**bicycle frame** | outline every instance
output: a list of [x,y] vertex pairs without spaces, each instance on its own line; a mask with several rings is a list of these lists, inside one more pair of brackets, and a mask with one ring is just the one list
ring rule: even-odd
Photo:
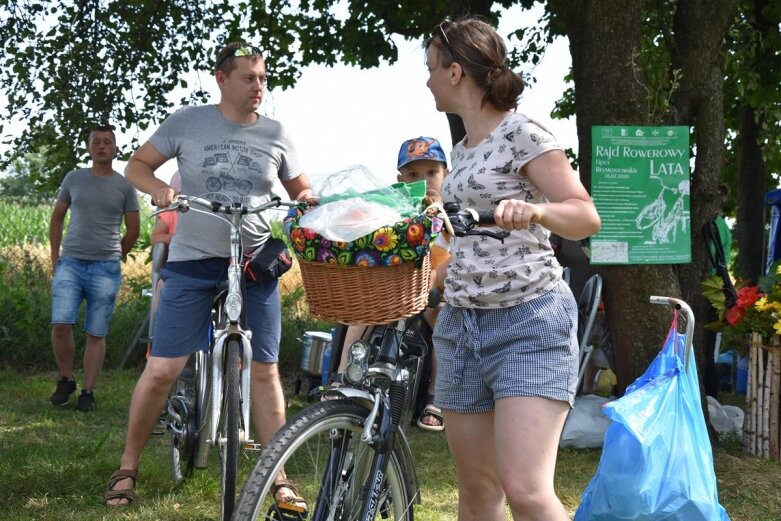
[[217,430],[221,409],[218,405],[222,403],[223,376],[223,355],[226,343],[229,338],[239,339],[242,347],[241,390],[242,401],[241,408],[243,431],[239,433],[241,444],[252,443],[248,438],[250,409],[250,395],[249,397],[252,356],[251,340],[252,332],[241,327],[240,321],[243,310],[242,281],[242,271],[243,247],[240,234],[242,219],[241,207],[233,205],[236,211],[229,214],[231,222],[230,243],[231,254],[228,272],[228,285],[224,312],[228,319],[226,327],[215,332],[215,342],[211,358],[212,384],[211,390],[209,443],[216,446],[221,441],[217,439]]
[[[181,195],[170,207],[161,211],[187,211],[191,209],[217,217],[230,224],[229,237],[230,254],[227,275],[227,289],[220,292],[211,310],[218,315],[213,320],[215,326],[210,339],[210,349],[196,352],[194,365],[197,378],[197,417],[192,427],[195,437],[194,455],[191,465],[196,468],[206,468],[210,446],[227,451],[223,460],[223,487],[221,503],[223,517],[230,516],[233,508],[233,495],[236,482],[236,459],[238,451],[260,448],[249,438],[250,426],[250,395],[252,356],[252,331],[243,327],[242,322],[246,316],[244,290],[242,228],[245,216],[281,206],[292,206],[297,203],[283,201],[277,197],[256,207],[247,207],[238,201],[228,206],[197,197]],[[183,418],[176,414],[177,408],[169,406],[169,415],[175,420],[168,425],[176,435],[187,439],[188,431],[175,427],[183,423]],[[180,469],[176,454],[177,446],[171,445],[175,480]],[[174,397],[184,415],[188,415],[188,403],[180,397]],[[236,383],[231,392],[225,389],[225,384]],[[229,360],[231,364],[230,373],[225,373]],[[191,203],[195,203],[202,208],[191,208]],[[235,367],[234,363],[239,364],[238,374]],[[222,417],[227,409],[227,417]]]

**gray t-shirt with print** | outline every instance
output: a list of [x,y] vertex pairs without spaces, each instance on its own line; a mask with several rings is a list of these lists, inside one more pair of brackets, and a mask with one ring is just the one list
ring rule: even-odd
[[137,191],[124,177],[115,171],[107,177],[93,175],[88,167],[69,172],[62,182],[57,199],[69,205],[70,217],[66,235],[63,241],[61,255],[86,260],[118,260],[121,256],[121,244],[120,227],[124,214],[139,211]]
[[[242,125],[233,123],[223,118],[215,105],[194,107],[184,107],[167,118],[150,139],[150,143],[167,158],[177,158],[183,193],[202,197],[224,203],[239,201],[251,207],[271,200],[274,181],[294,179],[303,173],[294,147],[284,128],[278,121],[262,116],[254,123]],[[194,260],[213,257],[228,257],[230,253],[228,232],[229,225],[212,216],[190,211],[180,215],[170,247],[169,260],[175,261]],[[263,244],[270,235],[269,217],[260,214],[247,216],[242,232],[244,248],[249,251]]]
[[[470,236],[454,239],[446,281],[445,300],[453,306],[476,308],[497,308],[513,306],[549,291],[561,278],[562,270],[555,257],[549,241],[550,232],[540,225],[532,224],[528,230],[516,230],[502,242],[483,236]],[[500,200],[517,199],[532,203],[547,203],[545,196],[521,170],[524,165],[544,153],[553,150],[562,150],[554,137],[541,125],[521,114],[511,113],[481,142],[471,148],[466,148],[461,141],[455,146],[451,154],[452,169],[445,178],[442,187],[442,200],[458,202],[462,208],[468,207],[480,210],[494,211]]]

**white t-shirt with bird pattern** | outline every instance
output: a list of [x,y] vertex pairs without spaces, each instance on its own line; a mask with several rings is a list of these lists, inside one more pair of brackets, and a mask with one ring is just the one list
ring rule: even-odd
[[[550,291],[562,278],[562,269],[555,257],[549,241],[550,232],[538,224],[532,224],[528,230],[515,230],[503,242],[484,236],[472,236],[454,238],[451,251],[452,257],[447,273],[445,297],[447,303],[457,307],[482,308],[499,308],[513,306]],[[443,201],[456,201],[463,207],[494,212],[499,201],[505,199],[518,199],[533,203],[547,203],[545,196],[521,170],[524,165],[544,153],[562,149],[550,132],[538,123],[520,113],[510,113],[485,139],[472,148],[466,148],[462,142],[456,144],[451,153],[451,170],[443,182],[442,191]]]

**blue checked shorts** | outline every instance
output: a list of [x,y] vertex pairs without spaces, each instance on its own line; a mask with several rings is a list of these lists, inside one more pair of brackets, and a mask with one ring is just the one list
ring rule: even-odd
[[489,309],[461,308],[446,305],[439,314],[433,337],[437,367],[435,403],[438,407],[460,413],[473,413],[491,411],[497,398],[524,396],[541,397],[573,404],[576,390],[578,365],[577,322],[577,305],[569,287],[562,282],[543,295],[509,308]]
[[52,282],[52,324],[75,324],[79,307],[83,300],[87,301],[85,329],[87,333],[100,338],[107,336],[110,321],[121,282],[121,260],[85,260],[63,255],[58,260]]

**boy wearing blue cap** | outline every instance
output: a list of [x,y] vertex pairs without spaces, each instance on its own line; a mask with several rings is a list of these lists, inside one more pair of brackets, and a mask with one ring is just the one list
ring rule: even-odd
[[[446,155],[437,139],[422,136],[404,141],[399,150],[397,165],[398,172],[397,181],[411,183],[426,180],[427,196],[431,199],[440,200],[439,192],[445,176],[448,172]],[[431,372],[423,407],[418,415],[417,426],[425,430],[436,431],[445,430],[441,410],[433,404],[436,372],[436,359],[431,352]],[[450,257],[448,243],[439,234],[435,245],[431,247],[432,286],[437,279],[436,275],[437,269],[444,270]],[[363,326],[348,326],[343,345],[348,346],[354,341],[362,338],[370,332],[370,328]],[[427,308],[424,312],[424,317],[429,326],[433,329],[439,309]],[[347,350],[343,348],[341,361],[338,370],[342,372],[346,364]]]
[[436,139],[427,137],[420,137],[407,140],[400,147],[397,164],[398,175],[397,179],[402,182],[410,183],[426,179],[427,185],[427,192],[438,197],[441,185],[447,172],[447,160],[440,144]]

